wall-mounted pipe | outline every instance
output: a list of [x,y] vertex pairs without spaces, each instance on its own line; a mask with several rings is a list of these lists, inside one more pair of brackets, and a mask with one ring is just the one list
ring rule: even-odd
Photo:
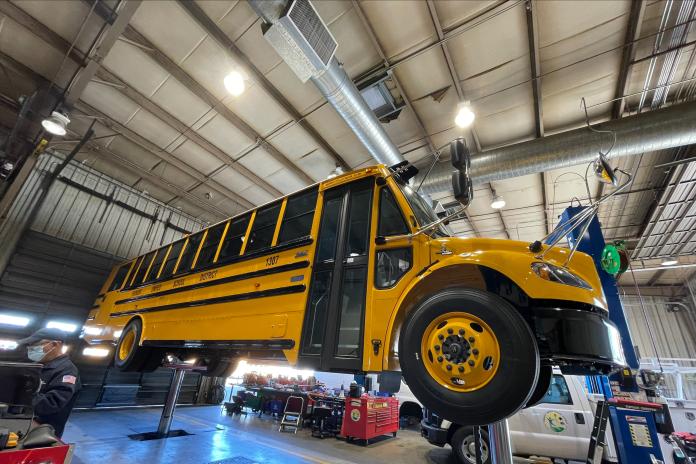
[[[595,159],[600,150],[605,151],[611,146],[612,138],[610,133],[599,133],[584,127],[577,129],[500,148],[486,151],[472,156],[471,163],[471,175],[474,185],[588,163]],[[616,135],[616,143],[607,158],[636,155],[641,153],[672,148],[696,143],[696,102],[689,102],[614,120],[592,126],[603,131],[613,131]],[[422,191],[432,194],[451,190],[451,167],[448,161],[435,167],[423,184]],[[421,181],[420,174],[416,179],[416,186]]]

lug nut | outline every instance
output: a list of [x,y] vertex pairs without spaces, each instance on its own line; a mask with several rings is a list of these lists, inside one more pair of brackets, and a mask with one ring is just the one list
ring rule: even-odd
[[448,334],[452,334],[453,333],[453,329],[452,328],[448,328],[447,330]]
[[472,360],[470,360],[469,359],[468,364],[473,367],[475,364],[476,363]]
[[443,361],[443,357],[442,356],[438,356],[437,359],[438,362],[442,362]]
[[479,354],[479,350],[477,349],[473,349],[473,351],[472,351],[474,355],[478,355]]
[[445,337],[441,334],[439,334],[438,337],[439,340],[443,340],[444,338]]
[[459,370],[460,373],[464,371],[464,367],[463,366],[459,366],[458,370]]
[[440,345],[435,345],[434,348],[437,352],[438,351],[440,350]]
[[446,367],[448,371],[451,371],[452,369],[452,365],[450,364],[449,363]]
[[459,335],[464,335],[465,332],[464,329],[459,329]]
[[475,338],[472,336],[471,337],[470,336],[468,340],[470,343],[474,343],[475,342]]

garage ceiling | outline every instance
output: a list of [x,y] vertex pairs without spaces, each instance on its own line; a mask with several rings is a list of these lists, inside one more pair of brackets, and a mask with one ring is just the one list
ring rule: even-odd
[[[696,90],[694,52],[696,14],[693,1],[375,1],[320,0],[313,3],[339,43],[337,57],[353,80],[391,70],[393,94],[406,105],[397,118],[383,126],[407,159],[425,167],[435,151],[460,135],[474,148],[484,150],[578,127],[586,123],[580,100],[584,97],[593,123],[693,98]],[[339,165],[354,168],[373,163],[371,156],[311,83],[302,84],[262,37],[260,20],[245,1],[142,1],[122,36],[102,59],[100,68],[72,112],[68,140],[78,139],[96,116],[96,138],[77,156],[81,161],[208,222],[219,220],[221,211],[230,216],[324,178]],[[23,0],[0,3],[0,122],[9,127],[17,112],[17,98],[49,83],[65,89],[118,1]],[[620,167],[637,173],[629,194],[618,195],[599,212],[608,239],[626,239],[635,251],[636,267],[659,265],[663,256],[682,254],[683,263],[694,258],[695,163],[661,167],[655,165],[695,156],[689,147],[619,160]],[[453,223],[455,231],[463,235],[535,240],[545,235],[563,209],[573,201],[587,202],[585,165],[478,186],[468,219]],[[645,284],[681,283],[694,269],[636,273]],[[452,124],[458,101],[470,100],[477,114],[473,130],[459,129]],[[235,98],[224,90],[223,78],[233,69],[245,73],[247,90]],[[499,212],[489,207],[494,192],[504,196],[508,205]],[[53,141],[55,151],[69,151],[70,143]],[[600,186],[590,180],[591,197],[599,196]]]

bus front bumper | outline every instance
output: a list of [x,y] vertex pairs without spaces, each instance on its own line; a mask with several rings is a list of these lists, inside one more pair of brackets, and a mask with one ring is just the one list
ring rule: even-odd
[[625,366],[626,362],[618,329],[599,309],[592,310],[563,308],[561,303],[554,307],[533,307],[531,313],[531,325],[536,337],[542,359],[560,367],[564,374],[579,375],[589,375],[608,374]]

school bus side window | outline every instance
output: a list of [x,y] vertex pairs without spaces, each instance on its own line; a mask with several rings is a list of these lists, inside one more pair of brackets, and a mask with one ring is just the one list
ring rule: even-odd
[[407,234],[409,231],[406,222],[390,189],[384,186],[380,191],[379,208],[378,235],[382,237]]
[[139,268],[131,285],[134,286],[140,285],[146,273],[150,267],[154,257],[155,251],[146,254]]
[[318,187],[314,187],[310,191],[302,192],[292,197],[288,198],[282,222],[278,240],[278,244],[286,243],[310,235],[312,223],[316,206],[318,191]]
[[132,264],[132,261],[122,265],[117,271],[110,286],[108,291],[117,290],[121,288]]
[[202,239],[204,232],[200,232],[190,236],[187,244],[182,255],[181,259],[176,271],[177,274],[181,274],[189,271],[190,270]]
[[214,258],[227,223],[224,222],[209,229],[195,265],[195,269],[199,269],[213,263]]
[[249,224],[251,213],[248,213],[242,216],[231,220],[226,234],[224,240],[217,262],[223,262],[229,258],[231,258],[239,256],[244,240],[245,235]]
[[144,258],[144,256],[139,256],[141,257],[138,257],[135,263],[132,271],[129,275],[127,281],[128,281],[124,288],[132,288],[135,284],[136,273],[137,274],[138,274],[140,269],[143,264]]
[[257,210],[257,212],[249,236],[247,245],[245,250],[245,254],[271,246],[281,206],[281,202],[276,203]]
[[145,277],[144,283],[149,283],[156,280],[159,270],[166,255],[169,247],[165,246],[157,251],[154,261]]
[[172,244],[168,257],[163,266],[160,276],[165,277],[170,276],[173,271],[178,259],[182,249],[185,239],[182,239]]

